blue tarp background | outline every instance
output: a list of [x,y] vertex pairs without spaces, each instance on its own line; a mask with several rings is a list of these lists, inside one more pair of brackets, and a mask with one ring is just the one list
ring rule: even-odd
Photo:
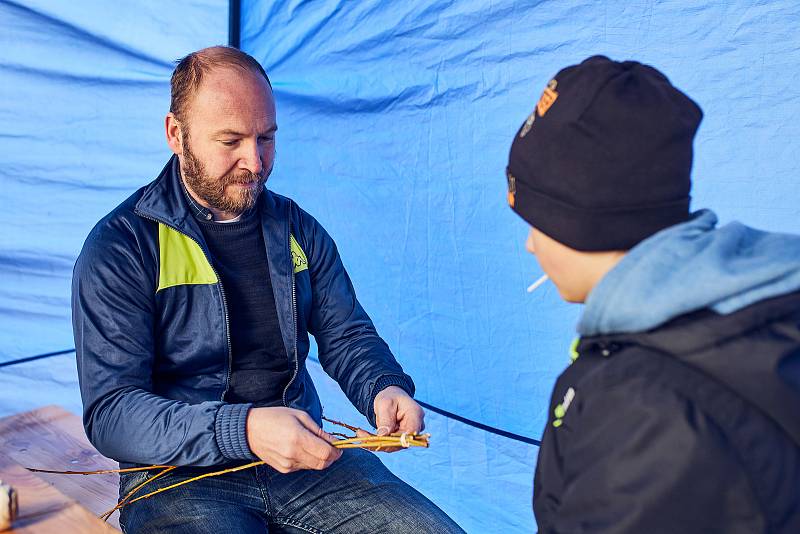
[[[696,143],[694,207],[714,207],[724,222],[735,218],[764,229],[800,232],[800,36],[800,11],[793,0],[767,2],[739,0],[713,6],[681,1],[610,1],[316,2],[243,0],[241,47],[259,59],[271,75],[278,105],[278,160],[268,187],[293,197],[334,235],[366,310],[417,384],[420,399],[478,421],[532,437],[541,435],[550,387],[565,364],[579,308],[561,303],[552,285],[527,296],[524,289],[541,271],[524,249],[525,225],[505,205],[504,166],[512,137],[555,71],[595,53],[653,63],[700,104],[706,115]],[[138,187],[154,178],[169,155],[162,133],[173,60],[197,48],[227,42],[227,2],[133,2],[118,5],[97,0],[0,2],[0,362],[72,347],[69,307],[70,268],[92,224]],[[471,532],[523,532],[533,530],[530,497],[536,449],[432,414],[427,416],[434,448],[382,457],[394,471],[427,494]],[[0,369],[0,416],[54,402],[80,412],[72,354]],[[318,376],[327,415],[363,424],[333,383]]]

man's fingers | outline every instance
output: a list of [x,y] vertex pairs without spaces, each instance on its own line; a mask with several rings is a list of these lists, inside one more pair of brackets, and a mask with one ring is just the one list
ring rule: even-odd
[[402,432],[420,432],[425,429],[424,418],[424,413],[420,407],[416,405],[402,414],[399,424],[399,430]]
[[321,428],[319,428],[316,434],[319,438],[330,443],[337,440],[339,438],[336,438],[330,434],[326,432]]
[[335,438],[326,432],[319,426],[316,423],[306,412],[299,412],[297,416],[298,420],[307,431],[317,439],[315,440],[325,442],[325,450],[331,449],[330,443],[336,440]]
[[340,458],[341,451],[331,446],[332,437],[321,429],[308,414],[296,409],[281,407],[252,408],[248,413],[246,432],[249,446],[256,455],[281,473],[288,473],[302,469],[324,469]]
[[299,461],[305,468],[318,469],[323,469],[327,467],[339,458],[342,454],[341,450],[334,448],[329,444],[335,439],[317,425],[313,419],[305,412],[297,411],[296,417],[300,427],[298,430],[300,432],[298,446],[298,450],[295,451],[295,459]]
[[388,428],[387,434],[395,432],[398,428],[397,421],[397,408],[395,403],[387,401],[379,402],[376,400],[375,406],[376,420],[376,425],[378,429],[378,434],[383,435],[379,433],[384,427]]
[[[327,439],[318,437],[317,435],[311,433],[311,431],[305,432],[300,445],[302,452],[298,453],[304,455],[299,457],[307,465],[312,468],[318,469],[326,467],[339,458],[342,454],[341,450],[334,448]],[[321,461],[325,467],[319,467]]]
[[311,451],[307,450],[300,451],[297,456],[296,461],[299,469],[310,469],[321,470],[327,468],[341,456],[341,451],[330,446],[331,445],[325,445],[330,450],[330,454],[321,452],[320,450]]
[[300,429],[298,435],[284,446],[278,453],[278,462],[282,465],[269,464],[282,472],[290,472],[302,469],[323,469],[328,467],[341,456],[341,451],[333,447],[327,442],[313,435],[305,429]]
[[309,415],[305,412],[299,410],[295,410],[295,417],[302,425],[304,427],[313,434],[319,436],[321,431],[324,432]]

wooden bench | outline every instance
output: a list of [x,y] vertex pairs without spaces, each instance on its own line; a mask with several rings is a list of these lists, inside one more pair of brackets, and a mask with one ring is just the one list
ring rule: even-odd
[[[118,475],[114,474],[88,476],[32,473],[21,467],[26,467],[67,471],[89,471],[118,468],[117,463],[103,456],[93,448],[86,437],[79,417],[56,406],[48,406],[31,411],[0,419],[0,476],[18,489],[20,500],[20,519],[14,523],[14,532],[114,532],[111,528],[95,517],[116,505],[118,497]],[[118,514],[114,513],[108,524],[118,529]]]

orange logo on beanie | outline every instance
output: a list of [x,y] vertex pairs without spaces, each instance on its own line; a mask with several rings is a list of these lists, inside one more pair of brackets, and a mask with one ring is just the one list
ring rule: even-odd
[[559,95],[556,91],[557,84],[557,80],[553,79],[548,83],[548,85],[543,92],[537,105],[537,110],[540,116],[544,116],[557,99]]
[[516,190],[515,177],[511,174],[509,170],[506,171],[507,176],[508,192],[507,198],[509,206],[514,209]]
[[541,96],[534,110],[526,120],[520,132],[519,137],[522,138],[530,131],[532,126],[535,121],[537,113],[541,117],[543,117],[556,101],[559,95],[556,89],[558,83],[556,79],[552,79],[548,83]]

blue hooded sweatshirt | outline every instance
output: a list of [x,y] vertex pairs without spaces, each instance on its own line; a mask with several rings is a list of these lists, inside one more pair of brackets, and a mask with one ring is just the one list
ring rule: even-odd
[[700,210],[687,222],[667,228],[638,244],[596,285],[588,296],[583,314],[578,325],[578,333],[582,336],[606,334],[645,332],[687,313],[708,308],[724,315],[729,314],[765,299],[786,294],[800,289],[800,236],[760,231],[736,222],[717,228],[717,216],[709,210]]

